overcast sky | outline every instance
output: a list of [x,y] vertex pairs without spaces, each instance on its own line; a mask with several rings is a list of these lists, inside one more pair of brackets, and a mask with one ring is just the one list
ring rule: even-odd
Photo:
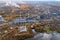
[[60,1],[60,0],[0,0],[1,1]]
[[12,0],[15,1],[60,1],[60,0]]
[[0,2],[15,2],[13,1],[18,2],[29,1],[60,1],[60,0],[0,0]]

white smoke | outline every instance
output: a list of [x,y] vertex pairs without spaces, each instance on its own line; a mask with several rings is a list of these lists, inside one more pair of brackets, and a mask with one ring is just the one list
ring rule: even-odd
[[6,6],[13,6],[18,7],[20,6],[10,0],[6,0],[4,1],[6,4]]
[[[4,5],[8,6],[12,6],[19,7],[19,5],[13,1],[11,0],[3,0],[3,2],[7,3]],[[15,2],[20,2],[21,4],[25,2],[21,1],[17,1]]]

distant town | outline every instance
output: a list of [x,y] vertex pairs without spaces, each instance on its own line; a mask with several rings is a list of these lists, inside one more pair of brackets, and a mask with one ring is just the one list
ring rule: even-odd
[[[60,40],[60,2],[40,2],[36,1],[38,2],[31,2],[33,1],[28,2],[30,1],[26,2],[26,1],[23,3],[16,3],[18,2],[14,3],[12,3],[6,2],[8,3],[1,2],[0,5],[0,40],[37,40],[37,39],[40,40],[51,40],[49,39],[53,40]],[[39,34],[41,36],[37,37]],[[36,36],[34,35],[38,35]],[[36,37],[36,39],[34,38]],[[56,36],[56,39],[55,38]]]

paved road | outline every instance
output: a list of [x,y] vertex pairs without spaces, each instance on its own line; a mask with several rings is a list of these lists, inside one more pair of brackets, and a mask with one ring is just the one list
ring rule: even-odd
[[12,25],[14,23],[12,22],[4,22],[6,23],[1,23],[0,26],[8,25]]

